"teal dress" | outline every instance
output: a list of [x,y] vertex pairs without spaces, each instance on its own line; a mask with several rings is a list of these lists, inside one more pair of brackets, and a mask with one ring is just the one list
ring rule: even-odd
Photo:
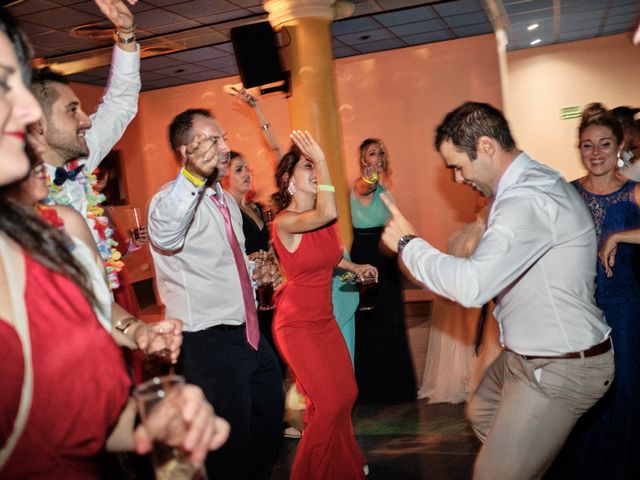
[[363,403],[397,403],[415,400],[417,395],[415,374],[406,331],[402,286],[402,276],[397,263],[397,255],[383,254],[380,249],[380,239],[390,213],[379,196],[386,190],[378,184],[369,205],[364,206],[359,203],[352,188],[350,200],[353,229],[352,261],[359,264],[371,264],[378,269],[378,284],[376,306],[373,310],[356,312],[355,371],[359,391],[358,402]]
[[[334,269],[332,280],[332,298],[334,315],[347,346],[353,367],[354,365],[355,331],[355,314],[359,301],[359,296],[356,284],[343,282],[340,277],[343,272],[339,269]],[[348,253],[345,250],[343,257],[350,261]]]

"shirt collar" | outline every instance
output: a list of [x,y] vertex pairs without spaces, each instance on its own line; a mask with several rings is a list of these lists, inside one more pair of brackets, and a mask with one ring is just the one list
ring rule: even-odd
[[503,191],[516,183],[521,173],[528,168],[529,165],[533,163],[533,161],[525,152],[521,152],[506,169],[499,181],[494,197],[496,199],[500,196]]

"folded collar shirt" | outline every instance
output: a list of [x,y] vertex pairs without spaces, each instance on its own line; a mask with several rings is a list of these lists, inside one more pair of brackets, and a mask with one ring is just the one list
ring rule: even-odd
[[222,190],[218,184],[211,188],[204,185],[197,187],[179,173],[174,181],[166,185],[153,198],[150,205],[148,226],[152,255],[155,267],[158,292],[166,309],[166,317],[182,319],[186,331],[198,331],[219,324],[241,325],[245,320],[242,292],[234,257],[226,233],[223,215],[210,197],[216,195],[227,203],[230,213],[233,229],[243,252],[245,240],[242,229],[242,218],[240,210],[232,196]]
[[489,216],[486,231],[472,255],[465,259],[442,253],[420,238],[409,243],[402,252],[402,260],[414,276],[434,292],[468,307],[478,307],[494,297],[498,299],[494,314],[500,326],[501,342],[508,348],[524,355],[554,355],[583,350],[603,341],[609,334],[610,330],[594,300],[597,252],[595,228],[590,214],[577,192],[559,173],[521,153],[511,164],[500,179]]

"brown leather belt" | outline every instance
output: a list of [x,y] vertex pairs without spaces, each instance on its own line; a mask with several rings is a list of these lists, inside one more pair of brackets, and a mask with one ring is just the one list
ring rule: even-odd
[[513,352],[525,359],[529,360],[540,359],[572,359],[597,356],[607,352],[611,349],[612,346],[610,337],[600,343],[593,346],[588,349],[581,352],[569,352],[564,354],[552,356],[523,355],[516,352]]

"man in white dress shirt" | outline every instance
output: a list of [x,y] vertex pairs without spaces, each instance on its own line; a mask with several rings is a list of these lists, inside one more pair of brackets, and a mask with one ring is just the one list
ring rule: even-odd
[[[281,373],[273,350],[261,338],[257,350],[248,343],[245,330],[245,307],[243,300],[241,273],[247,275],[248,262],[245,254],[241,213],[232,196],[222,190],[218,181],[227,174],[229,163],[229,149],[226,143],[226,136],[209,110],[191,109],[176,116],[169,129],[171,145],[183,167],[174,180],[165,186],[153,198],[150,205],[148,226],[157,278],[157,287],[168,317],[179,318],[184,322],[183,343],[179,366],[188,381],[201,387],[217,414],[231,423],[230,439],[222,449],[209,455],[207,466],[212,479],[265,479],[279,449],[284,410],[284,395]],[[220,205],[226,203],[229,210],[230,222],[242,252],[243,265],[236,264]]]
[[447,167],[453,170],[456,182],[468,184],[484,195],[494,197],[486,232],[470,258],[459,258],[444,254],[416,235],[416,231],[389,199],[384,199],[393,215],[381,239],[388,247],[398,252],[410,273],[434,292],[468,307],[478,307],[497,296],[497,304],[494,315],[499,324],[503,352],[489,368],[467,407],[467,414],[475,433],[483,443],[474,467],[474,479],[527,479],[540,478],[561,448],[575,423],[608,389],[613,378],[613,354],[609,337],[610,329],[594,302],[597,250],[594,227],[590,214],[575,189],[554,170],[533,160],[517,148],[502,113],[489,105],[468,102],[448,114],[437,130],[435,144]]
[[[65,76],[46,68],[34,71],[32,90],[42,107],[45,116],[30,128],[30,140],[41,146],[50,188],[49,203],[69,205],[82,214],[88,223],[102,257],[107,262],[113,254],[110,238],[111,230],[105,217],[97,219],[88,215],[89,198],[94,198],[91,181],[91,174],[122,136],[125,130],[137,113],[139,92],[141,87],[139,46],[136,42],[134,17],[124,1],[96,0],[97,5],[114,26],[116,33],[110,75],[106,90],[96,112],[89,117],[83,110],[81,103]],[[117,287],[117,272],[107,263],[110,283],[113,288]],[[135,4],[137,0],[127,0],[131,4]],[[96,221],[104,224],[96,228]]]

